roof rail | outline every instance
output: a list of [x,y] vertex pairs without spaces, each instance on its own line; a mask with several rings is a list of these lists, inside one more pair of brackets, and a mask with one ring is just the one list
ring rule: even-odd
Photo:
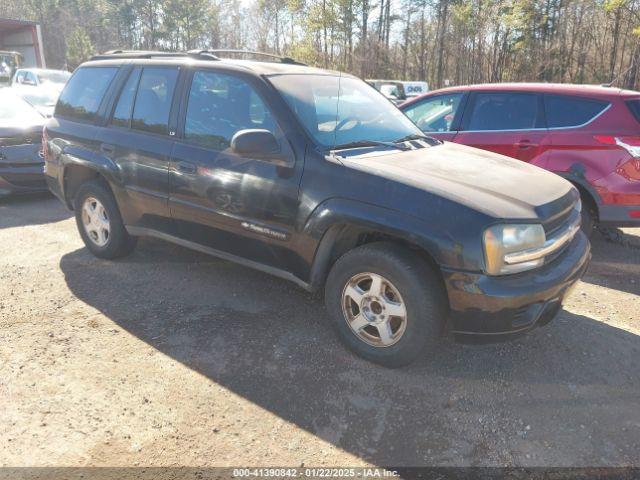
[[216,60],[220,60],[219,54],[226,54],[244,56],[251,56],[266,57],[277,60],[281,63],[297,65],[306,65],[289,57],[284,57],[268,53],[244,50],[226,49],[196,49],[185,52],[153,51],[116,49],[92,56],[90,60],[125,59],[140,59],[163,58],[180,58],[189,57],[201,59]]
[[181,52],[155,51],[131,50],[124,50],[118,49],[105,52],[104,53],[92,56],[90,60],[122,59],[135,59],[158,58],[186,57],[187,53]]
[[220,54],[227,54],[243,56],[259,56],[275,59],[282,63],[297,65],[306,65],[303,63],[299,62],[292,58],[263,52],[245,50],[233,49],[208,49],[206,50],[191,50],[187,53],[197,55],[207,55],[207,54],[215,56],[215,58],[220,59]]

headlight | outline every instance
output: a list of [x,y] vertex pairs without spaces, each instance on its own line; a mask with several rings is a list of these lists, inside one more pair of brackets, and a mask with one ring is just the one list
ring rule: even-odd
[[543,247],[546,240],[544,229],[541,224],[514,224],[510,225],[496,225],[487,229],[484,234],[485,268],[487,274],[494,275],[513,274],[541,266],[544,262],[544,258],[539,258],[518,263],[508,263],[505,257],[509,254],[522,252]]

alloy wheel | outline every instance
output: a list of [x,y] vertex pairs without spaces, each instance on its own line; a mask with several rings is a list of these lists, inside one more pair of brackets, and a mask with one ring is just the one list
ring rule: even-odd
[[82,220],[85,231],[90,240],[96,245],[103,248],[108,242],[110,237],[110,223],[108,214],[102,203],[97,199],[93,197],[87,197],[83,203],[82,212]]
[[397,288],[387,279],[379,274],[371,273],[362,273],[354,276],[346,283],[342,295],[342,307],[345,320],[355,335],[367,344],[378,347],[388,347],[398,342],[406,331],[407,315],[405,304]]

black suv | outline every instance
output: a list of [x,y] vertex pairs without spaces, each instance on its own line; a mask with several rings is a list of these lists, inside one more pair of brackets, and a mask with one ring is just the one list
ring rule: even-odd
[[584,273],[591,255],[588,241],[580,229],[579,193],[568,181],[536,167],[492,153],[429,138],[373,88],[353,76],[307,67],[287,59],[264,61],[221,59],[218,52],[161,53],[120,51],[98,56],[78,68],[66,87],[44,131],[46,177],[51,190],[75,213],[79,231],[89,251],[101,258],[117,258],[132,252],[138,236],[150,235],[252,267],[292,281],[310,291],[323,290],[329,316],[341,339],[362,357],[389,366],[406,365],[447,331],[461,337],[478,336],[493,339],[517,334],[551,321],[570,288]]

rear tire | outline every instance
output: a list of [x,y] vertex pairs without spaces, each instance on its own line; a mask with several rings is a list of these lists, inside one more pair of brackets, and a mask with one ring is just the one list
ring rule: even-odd
[[595,228],[596,222],[596,213],[594,208],[591,203],[583,198],[582,200],[581,219],[581,229],[589,239],[590,238]]
[[331,322],[343,343],[361,357],[387,367],[401,367],[412,362],[427,349],[435,347],[440,341],[448,307],[444,289],[440,278],[431,266],[419,256],[410,250],[391,243],[373,243],[356,248],[343,255],[332,267],[325,286],[325,302]]
[[132,252],[136,245],[138,239],[128,234],[124,225],[113,194],[103,182],[97,180],[93,180],[81,185],[74,199],[75,218],[79,232],[87,248],[97,257],[107,259],[113,259],[125,256]]

